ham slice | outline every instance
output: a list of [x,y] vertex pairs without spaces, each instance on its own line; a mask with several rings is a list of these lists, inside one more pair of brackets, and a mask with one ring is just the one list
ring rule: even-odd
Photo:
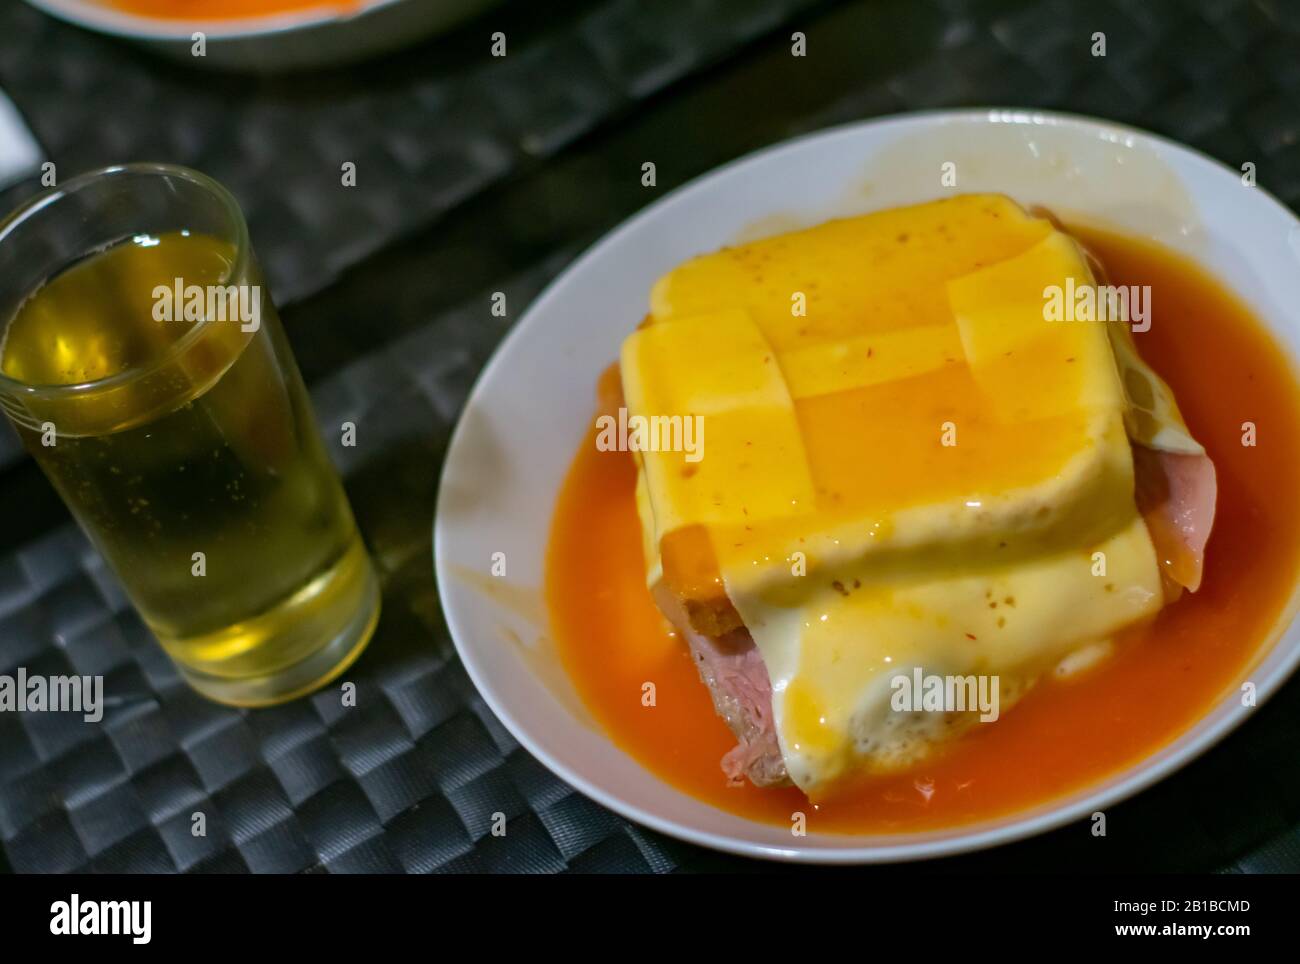
[[1176,597],[1183,588],[1195,592],[1201,585],[1205,549],[1214,520],[1217,491],[1216,473],[1213,463],[1208,456],[1157,451],[1137,444],[1133,445],[1137,505],[1146,522],[1157,552],[1169,596]]
[[685,633],[702,680],[709,689],[716,711],[726,721],[739,743],[722,758],[721,765],[730,782],[739,786],[746,777],[757,786],[775,786],[789,783],[775,728],[770,679],[761,655],[748,632],[742,628],[721,636],[709,636],[687,629]]

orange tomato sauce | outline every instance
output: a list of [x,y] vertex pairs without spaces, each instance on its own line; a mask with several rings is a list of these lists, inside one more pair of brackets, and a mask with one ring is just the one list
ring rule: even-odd
[[[1105,232],[1077,228],[1072,231],[1102,260],[1114,285],[1151,285],[1151,330],[1135,334],[1140,351],[1172,387],[1188,425],[1215,462],[1218,478],[1217,513],[1200,591],[1167,606],[1150,626],[1125,632],[1108,662],[1072,680],[1043,680],[994,724],[975,728],[908,771],[867,780],[842,795],[812,806],[799,790],[728,786],[718,761],[736,740],[716,712],[683,642],[673,635],[647,591],[634,493],[635,469],[629,453],[599,452],[590,436],[578,451],[558,500],[548,549],[546,593],[556,644],[583,700],[615,742],[658,776],[683,791],[728,812],[787,825],[794,810],[806,812],[810,831],[856,833],[915,831],[966,824],[1037,806],[1097,782],[1169,743],[1244,679],[1287,609],[1300,565],[1300,515],[1292,511],[1300,483],[1300,393],[1287,357],[1246,306],[1192,262],[1159,246]],[[1257,445],[1242,445],[1242,422],[1257,425]],[[656,685],[656,706],[642,705],[642,685],[649,680]]]
[[127,13],[158,18],[181,20],[211,20],[262,16],[314,9],[342,14],[353,12],[365,6],[367,0],[101,0],[105,5]]

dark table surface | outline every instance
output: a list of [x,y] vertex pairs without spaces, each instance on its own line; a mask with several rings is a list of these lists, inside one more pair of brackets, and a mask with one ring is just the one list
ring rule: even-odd
[[[183,684],[7,426],[0,434],[0,673],[103,673],[109,709],[98,726],[62,714],[0,714],[0,868],[18,871],[633,871],[781,869],[700,850],[630,824],[567,787],[520,748],[476,695],[449,642],[431,572],[430,526],[441,460],[459,405],[510,321],[490,315],[491,291],[524,305],[584,247],[648,202],[637,176],[642,159],[656,157],[660,194],[736,156],[805,131],[905,110],[991,104],[1063,109],[1131,122],[1195,146],[1235,167],[1254,161],[1259,183],[1294,208],[1300,205],[1300,4],[1291,0],[1022,0],[704,0],[509,2],[445,36],[386,59],[340,70],[271,78],[200,72],[53,21],[14,0],[0,1],[0,84],[23,114],[61,176],[123,160],[162,160],[198,167],[228,185],[239,198],[323,426],[356,421],[358,446],[333,450],[384,580],[384,615],[375,640],[352,671],[359,706],[343,712],[334,693],[267,710],[241,711],[206,703]],[[1004,848],[931,864],[936,869],[1300,871],[1300,679],[1296,679],[1230,738],[1179,774],[1109,812],[1104,844],[1078,825]],[[510,56],[490,57],[491,33],[507,33]],[[37,189],[28,182],[0,194],[5,208]],[[792,31],[807,34],[808,57],[789,56]],[[357,163],[357,187],[340,188],[340,165]],[[191,836],[190,813],[208,814],[208,836]],[[1107,57],[1089,55],[1094,31],[1107,33]],[[492,813],[508,817],[506,837],[489,833]]]

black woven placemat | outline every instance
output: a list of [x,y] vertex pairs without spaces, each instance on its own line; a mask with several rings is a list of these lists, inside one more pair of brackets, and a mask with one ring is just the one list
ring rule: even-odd
[[[669,84],[718,60],[816,0],[625,0],[503,4],[446,36],[397,55],[347,68],[286,76],[252,77],[195,68],[59,22],[16,0],[0,3],[0,85],[19,106],[61,177],[110,164],[144,160],[177,163],[201,169],[230,188],[245,211],[263,269],[281,304],[327,288],[346,268],[504,180],[535,166]],[[19,448],[9,431],[0,431],[0,467],[18,456]],[[6,208],[37,188],[30,182],[0,194]],[[505,33],[507,56],[490,56],[493,33]],[[356,188],[342,188],[342,165],[355,164]]]
[[[372,194],[347,201],[294,180],[323,156],[297,143],[331,130],[337,149],[367,157],[395,129],[428,158],[441,156],[438,103],[416,93],[442,83],[462,90],[499,66],[458,46],[491,32],[490,17],[427,49],[443,51],[449,66],[428,66],[415,54],[303,88],[298,81],[208,80],[38,18],[22,8],[0,6],[0,80],[62,165],[121,160],[140,145],[199,145],[164,157],[203,166],[239,192],[315,399],[322,426],[356,421],[358,446],[335,451],[363,529],[384,574],[385,611],[376,640],[347,677],[358,685],[357,707],[343,710],[335,689],[276,709],[238,712],[203,701],[182,684],[98,558],[58,508],[30,509],[40,479],[29,461],[15,460],[0,478],[6,524],[44,527],[0,556],[0,673],[103,673],[110,706],[99,726],[51,713],[0,714],[0,842],[13,870],[351,871],[780,869],[705,852],[631,825],[575,793],[519,748],[474,693],[450,646],[431,575],[429,527],[444,444],[470,384],[510,322],[490,315],[490,292],[504,289],[512,306],[523,305],[587,243],[650,200],[635,173],[653,155],[663,191],[735,155],[803,130],[904,109],[1000,102],[1070,109],[1134,122],[1197,146],[1235,166],[1253,160],[1261,183],[1294,207],[1300,202],[1300,21],[1295,5],[1223,0],[1196,3],[920,2],[817,4],[684,4],[571,4],[552,22],[524,24],[539,52],[495,94],[501,116],[516,118],[506,164],[461,182],[440,168],[392,163]],[[1291,683],[1230,739],[1176,776],[1108,813],[1108,836],[1101,842],[1083,826],[937,865],[944,868],[1300,870],[1300,681]],[[555,40],[622,17],[645,18],[637,29],[611,28],[606,40],[645,73],[598,108],[588,47]],[[109,125],[68,97],[94,98],[111,79],[116,91],[140,92],[147,111],[117,108]],[[807,33],[810,56],[798,64],[788,55],[791,29]],[[1107,32],[1107,58],[1089,55],[1092,33]],[[540,150],[523,150],[520,130],[543,131]],[[191,836],[193,812],[207,814],[207,837]],[[366,94],[367,69],[390,79]],[[507,817],[506,836],[489,832],[496,812]],[[332,124],[331,104],[356,123]],[[487,137],[470,123],[461,136]]]

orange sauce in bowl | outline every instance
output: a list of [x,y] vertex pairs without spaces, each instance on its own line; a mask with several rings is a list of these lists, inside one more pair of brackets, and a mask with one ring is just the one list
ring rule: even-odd
[[100,0],[103,4],[122,12],[155,18],[187,21],[249,18],[309,10],[342,15],[356,12],[367,5],[368,0]]
[[[809,831],[852,833],[902,832],[952,827],[1031,808],[1094,784],[1170,743],[1247,675],[1287,610],[1300,567],[1300,514],[1293,511],[1300,478],[1300,391],[1284,352],[1244,305],[1192,262],[1159,246],[1100,231],[1072,230],[1105,265],[1112,285],[1151,285],[1152,327],[1135,335],[1140,352],[1169,383],[1191,430],[1216,463],[1219,484],[1217,512],[1201,589],[1164,608],[1152,625],[1122,634],[1112,658],[1071,681],[1043,680],[995,724],[975,728],[909,771],[864,780],[851,791],[813,806],[799,790],[728,786],[718,761],[736,741],[715,710],[684,644],[665,622],[646,589],[640,530],[634,502],[635,468],[629,453],[598,451],[591,436],[580,447],[558,499],[548,548],[546,590],[553,631],[563,661],[586,705],[616,743],[666,782],[723,810],[787,826],[795,810],[807,813]],[[642,686],[649,681],[657,687],[654,707],[642,705]],[[1257,427],[1257,445],[1242,445],[1242,423]]]

